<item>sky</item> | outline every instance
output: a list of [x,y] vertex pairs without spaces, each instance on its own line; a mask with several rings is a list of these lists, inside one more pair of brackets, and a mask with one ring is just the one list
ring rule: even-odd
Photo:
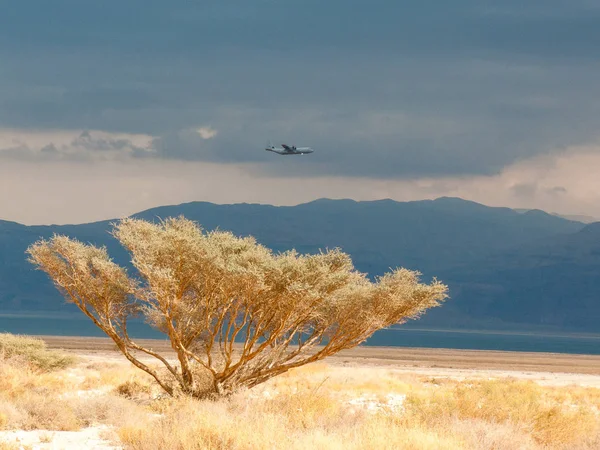
[[[455,196],[491,205],[600,217],[600,5],[596,0],[453,0],[327,0],[232,0],[224,1],[102,0],[5,0],[0,15],[0,218],[28,224],[77,223],[121,217],[156,206],[200,200],[221,203],[245,202],[292,205],[324,197],[363,200],[390,198],[401,201]],[[313,155],[283,157],[263,150],[268,141],[315,148]]]

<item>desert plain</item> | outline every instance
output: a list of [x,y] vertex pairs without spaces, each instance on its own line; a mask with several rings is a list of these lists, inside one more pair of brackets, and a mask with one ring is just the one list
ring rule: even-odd
[[[600,356],[518,352],[361,346],[289,372],[254,388],[218,402],[167,398],[149,377],[126,361],[109,338],[40,336],[49,350],[72,356],[74,362],[67,367],[51,371],[40,371],[7,359],[2,362],[0,409],[0,449],[191,449],[377,449],[442,449],[507,450],[592,449],[600,446]],[[174,359],[168,341],[140,340],[142,344]]]

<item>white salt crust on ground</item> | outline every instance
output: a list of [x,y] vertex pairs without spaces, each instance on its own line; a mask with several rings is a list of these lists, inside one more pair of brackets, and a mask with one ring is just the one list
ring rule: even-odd
[[111,429],[106,426],[100,425],[98,426],[86,428],[79,431],[54,431],[38,430],[26,431],[20,430],[0,431],[0,442],[10,443],[19,445],[19,448],[37,450],[123,450],[122,446],[116,446],[109,441],[103,438],[102,434]]

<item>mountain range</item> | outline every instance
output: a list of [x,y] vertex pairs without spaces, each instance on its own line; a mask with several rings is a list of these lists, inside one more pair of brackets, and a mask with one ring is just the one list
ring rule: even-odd
[[[588,224],[600,221],[600,220],[595,217],[587,215],[566,215],[553,212],[549,214],[571,220],[576,221]],[[529,209],[515,209],[515,211],[520,212],[525,212],[532,211]]]
[[[220,205],[204,202],[197,202],[155,208],[138,213],[133,216],[150,220],[182,215],[199,223],[205,229],[227,229],[238,235],[253,235],[260,242],[276,251],[294,248],[301,252],[315,252],[321,249],[339,247],[351,255],[357,269],[375,277],[396,266],[421,271],[426,282],[436,277],[450,286],[450,298],[440,307],[434,308],[412,325],[421,327],[534,330],[542,327],[555,330],[597,332],[600,327],[600,222],[585,223],[536,210],[518,211],[508,208],[491,207],[457,198],[444,197],[434,200],[399,202],[390,200],[364,201],[322,199],[295,206],[275,206],[255,204]],[[0,312],[71,312],[75,307],[66,304],[44,273],[37,271],[26,259],[25,249],[37,239],[58,233],[106,247],[116,262],[129,266],[129,256],[109,233],[113,220],[77,225],[26,226],[18,223],[0,220]]]

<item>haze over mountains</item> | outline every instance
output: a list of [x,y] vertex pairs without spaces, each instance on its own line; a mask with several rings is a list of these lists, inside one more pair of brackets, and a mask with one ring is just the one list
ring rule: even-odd
[[[449,328],[506,328],[535,329],[541,326],[567,330],[600,331],[600,223],[589,224],[560,217],[537,210],[517,211],[507,208],[490,207],[456,198],[441,198],[432,201],[396,202],[391,200],[363,201],[322,199],[292,207],[280,207],[252,204],[218,205],[202,202],[154,208],[134,215],[149,220],[182,215],[198,222],[206,229],[220,228],[241,235],[251,235],[277,252],[295,247],[299,252],[315,252],[320,249],[338,247],[351,254],[357,268],[371,276],[381,275],[391,267],[402,266],[422,272],[424,282],[436,277],[449,285],[451,298],[441,307],[430,311],[413,325]],[[25,226],[14,222],[0,221],[0,311],[73,311],[72,305],[66,305],[44,273],[35,270],[26,260],[25,249],[35,240],[58,233],[106,247],[117,263],[128,265],[128,255],[110,235],[110,221],[64,226]]]
[[[588,224],[600,221],[600,220],[594,217],[587,215],[567,215],[553,212],[549,214],[569,220],[576,221]],[[532,211],[529,209],[519,209],[515,208],[515,211],[523,213],[525,212]]]

